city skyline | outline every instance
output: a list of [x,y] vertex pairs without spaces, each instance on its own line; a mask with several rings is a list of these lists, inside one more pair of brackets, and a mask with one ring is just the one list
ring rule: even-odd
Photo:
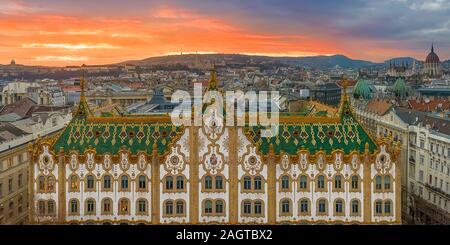
[[308,56],[342,54],[352,58],[380,62],[393,57],[410,56],[423,61],[433,41],[436,51],[444,61],[450,57],[450,47],[447,41],[450,36],[450,22],[447,17],[450,11],[450,2],[441,0],[391,0],[362,3],[358,1],[342,1],[338,3],[322,1],[311,3],[303,1],[292,3],[288,1],[251,1],[243,3],[238,1],[211,2],[195,1],[132,1],[126,4],[121,1],[49,1],[6,0],[0,3],[0,58],[0,64],[7,64],[12,58],[21,64],[59,66],[89,64],[108,64],[170,54],[189,53],[233,53],[274,56]]

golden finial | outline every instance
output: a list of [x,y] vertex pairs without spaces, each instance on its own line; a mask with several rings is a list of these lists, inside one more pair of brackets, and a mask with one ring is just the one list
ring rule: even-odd
[[342,90],[343,90],[342,93],[342,97],[343,101],[346,100],[347,100],[347,92],[348,82],[349,84],[348,78],[344,75],[343,75],[341,80]]
[[217,87],[216,72],[216,68],[214,63],[211,71],[211,77],[208,85],[209,89],[216,89]]
[[80,81],[80,88],[81,92],[80,97],[80,101],[85,100],[85,75],[83,71]]

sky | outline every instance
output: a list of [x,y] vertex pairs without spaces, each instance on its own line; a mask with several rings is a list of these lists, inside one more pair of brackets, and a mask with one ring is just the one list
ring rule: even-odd
[[378,0],[374,1],[350,0],[316,0],[312,1],[292,0],[165,0],[158,1],[142,0],[0,0],[0,64],[7,64],[14,58],[17,64],[59,66],[89,64],[106,64],[169,54],[192,53],[235,53],[277,56],[305,56],[342,54],[353,58],[379,62],[393,57],[410,56],[424,61],[433,41],[437,53],[442,60],[450,59],[450,0]]

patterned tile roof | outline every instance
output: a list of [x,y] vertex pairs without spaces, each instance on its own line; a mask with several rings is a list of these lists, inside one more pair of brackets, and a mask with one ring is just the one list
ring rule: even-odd
[[[98,154],[110,153],[114,154],[124,148],[130,150],[133,155],[141,151],[150,154],[155,143],[158,153],[163,154],[168,151],[168,147],[176,141],[184,131],[182,127],[177,127],[172,124],[168,115],[146,115],[145,118],[137,116],[123,116],[111,117],[93,116],[86,102],[82,100],[72,120],[55,141],[52,148],[56,152],[63,151],[67,153],[73,150],[83,153],[87,149],[94,148]],[[357,121],[351,110],[349,103],[346,99],[342,104],[337,117],[333,118],[324,116],[302,116],[291,114],[280,113],[279,133],[274,137],[266,138],[261,136],[262,126],[245,126],[244,131],[249,139],[257,146],[261,153],[266,154],[271,144],[276,154],[283,152],[290,154],[296,154],[300,149],[308,150],[311,154],[323,150],[328,154],[335,150],[341,149],[346,154],[356,151],[361,153],[365,151],[367,145],[369,152],[373,153],[377,148],[374,142]]]

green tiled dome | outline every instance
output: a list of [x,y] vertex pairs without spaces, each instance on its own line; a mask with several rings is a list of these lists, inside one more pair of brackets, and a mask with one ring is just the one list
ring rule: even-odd
[[371,90],[366,80],[362,79],[360,79],[356,84],[353,90],[353,96],[358,99],[362,99],[369,100],[371,97]]
[[395,96],[400,97],[404,97],[408,95],[408,89],[404,80],[400,78],[398,79],[397,79],[393,86],[393,91],[395,95]]

